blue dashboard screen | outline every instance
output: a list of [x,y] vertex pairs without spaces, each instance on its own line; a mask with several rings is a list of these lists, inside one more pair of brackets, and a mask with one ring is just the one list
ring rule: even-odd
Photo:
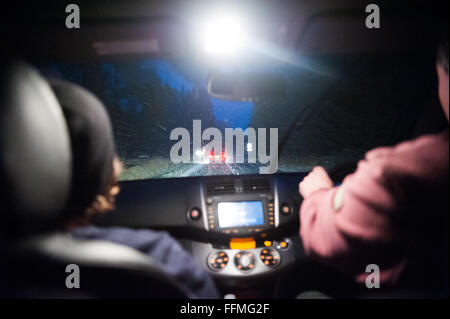
[[218,203],[218,219],[220,228],[253,226],[264,225],[264,217],[263,206],[261,201],[245,201],[241,202],[222,202]]

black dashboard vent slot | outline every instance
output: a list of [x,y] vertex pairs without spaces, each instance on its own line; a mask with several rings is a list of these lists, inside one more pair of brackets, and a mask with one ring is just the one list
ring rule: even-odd
[[208,195],[230,194],[236,193],[235,192],[235,186],[233,181],[230,182],[227,182],[209,183],[206,184],[206,190]]
[[271,191],[271,184],[269,180],[267,179],[257,178],[253,179],[244,179],[242,183],[242,187],[244,192],[267,192]]

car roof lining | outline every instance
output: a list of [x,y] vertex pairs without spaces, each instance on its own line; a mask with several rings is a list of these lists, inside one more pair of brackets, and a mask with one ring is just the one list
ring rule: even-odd
[[[255,14],[261,17],[255,26],[256,31],[261,30],[258,35],[286,50],[299,51],[306,53],[334,53],[389,52],[394,53],[408,51],[428,50],[434,41],[436,20],[429,14],[437,12],[431,10],[425,11],[413,6],[410,10],[399,10],[395,5],[396,1],[389,5],[383,3],[382,28],[378,30],[369,30],[364,27],[365,8],[360,2],[350,1],[339,5],[331,1],[325,1],[320,4],[310,1],[300,1],[297,5],[290,1],[282,1],[279,12],[269,14],[270,0]],[[52,10],[45,11],[42,17],[30,18],[27,24],[21,25],[14,23],[15,33],[5,32],[5,36],[11,41],[18,52],[26,52],[29,59],[89,60],[100,58],[92,44],[99,41],[117,41],[157,38],[160,50],[156,52],[146,52],[148,56],[183,56],[192,44],[178,39],[192,39],[192,34],[188,34],[190,13],[179,9],[184,8],[179,1],[172,0],[162,3],[139,1],[133,1],[126,6],[118,1],[101,1],[95,5],[81,2],[83,27],[77,30],[68,30],[63,27],[63,6],[58,5]],[[278,28],[285,27],[287,33],[282,40],[277,38]],[[197,6],[201,1],[193,1]],[[31,28],[29,24],[38,23]],[[42,39],[46,39],[43,46]]]

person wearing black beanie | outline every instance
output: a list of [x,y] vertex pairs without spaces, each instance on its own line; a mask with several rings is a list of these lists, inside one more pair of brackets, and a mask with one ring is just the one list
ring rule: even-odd
[[137,230],[120,227],[113,227],[105,228],[89,225],[89,217],[101,213],[114,209],[114,197],[119,192],[118,179],[120,172],[120,164],[114,150],[114,142],[112,126],[106,110],[101,101],[88,91],[80,86],[60,80],[52,79],[50,84],[62,108],[70,134],[73,158],[73,180],[68,209],[70,218],[66,221],[64,229],[73,237],[83,239],[101,239],[128,246],[145,253],[165,271],[182,285],[188,293],[188,298],[218,298],[219,294],[211,277],[167,232],[148,230]]

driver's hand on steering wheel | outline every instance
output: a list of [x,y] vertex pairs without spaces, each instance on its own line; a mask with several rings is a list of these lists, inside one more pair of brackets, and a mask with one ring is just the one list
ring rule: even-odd
[[314,192],[320,189],[329,189],[333,187],[333,182],[330,178],[328,174],[322,166],[316,166],[299,184],[299,192],[301,196],[305,198]]

